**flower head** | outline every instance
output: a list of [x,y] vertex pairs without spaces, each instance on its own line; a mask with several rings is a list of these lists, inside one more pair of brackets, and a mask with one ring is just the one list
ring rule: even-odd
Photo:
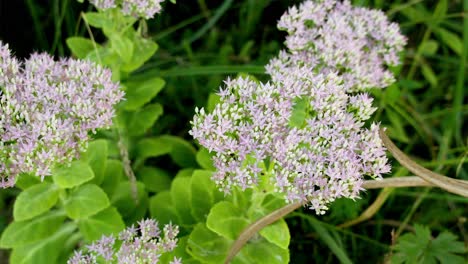
[[375,87],[382,88],[394,82],[394,77],[386,67],[399,64],[398,53],[402,51],[406,41],[405,37],[399,33],[399,26],[395,23],[389,23],[383,11],[351,6],[350,1],[322,0],[317,1],[306,1],[297,7],[290,8],[281,18],[278,24],[279,28],[288,32],[286,39],[286,45],[290,52],[287,57],[288,63],[297,64],[309,67],[313,70],[324,72],[338,71],[342,77],[345,88],[352,91],[357,91]]
[[[378,134],[378,124],[372,124],[369,129],[364,125],[376,109],[372,104],[372,98],[362,91],[375,86],[384,87],[394,78],[379,78],[388,74],[384,67],[396,61],[385,59],[389,53],[400,51],[398,47],[381,51],[392,43],[404,44],[404,38],[396,31],[393,37],[367,37],[376,25],[367,20],[363,22],[358,17],[371,14],[375,17],[384,15],[367,9],[351,7],[348,2],[326,1],[313,2],[307,1],[298,8],[293,7],[283,17],[279,24],[288,30],[287,51],[283,51],[266,66],[272,80],[266,84],[246,78],[228,79],[220,92],[220,102],[210,114],[203,109],[196,109],[191,135],[210,151],[216,152],[213,159],[216,170],[213,179],[223,191],[228,192],[235,186],[244,189],[260,185],[272,184],[277,192],[284,194],[287,201],[308,203],[317,213],[325,213],[329,203],[340,197],[357,198],[365,175],[377,178],[390,171],[384,148]],[[367,43],[360,46],[350,47],[337,39]],[[379,17],[381,25],[389,25],[385,18]],[[341,62],[334,61],[342,56],[348,56]],[[364,71],[355,67],[365,67]]]
[[0,174],[2,187],[13,186],[16,176],[22,173],[29,173],[43,177],[49,175],[56,164],[66,164],[77,158],[80,152],[86,150],[89,138],[88,131],[94,132],[98,129],[110,127],[115,113],[113,106],[122,99],[123,93],[119,88],[119,84],[111,81],[111,71],[91,62],[72,59],[63,59],[56,61],[50,56],[46,54],[33,54],[22,63],[10,55],[7,45],[0,44],[0,131],[0,146],[2,150],[0,154]]
[[132,16],[137,17],[141,17],[145,19],[153,18],[155,14],[160,13],[162,9],[161,4],[164,0],[124,0],[120,1],[110,0],[90,0],[91,3],[99,9],[104,10],[119,7],[123,14]]
[[[132,226],[120,232],[118,237],[121,242],[120,248],[117,250],[114,249],[115,239],[113,236],[104,236],[99,240],[89,246],[87,255],[80,251],[76,251],[74,255],[68,260],[68,264],[87,264],[96,263],[96,259],[101,258],[112,264],[115,260],[117,264],[136,263],[158,263],[160,257],[163,253],[172,251],[176,248],[177,242],[177,236],[179,232],[178,226],[170,224],[164,226],[163,231],[164,236],[162,237],[156,220],[149,219],[138,221],[138,228]],[[181,263],[181,259],[175,257],[171,263]]]

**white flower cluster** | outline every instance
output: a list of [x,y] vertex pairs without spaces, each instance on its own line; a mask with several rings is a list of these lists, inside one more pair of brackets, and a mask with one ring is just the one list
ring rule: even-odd
[[113,106],[123,98],[123,93],[119,88],[119,84],[111,80],[111,71],[88,61],[69,59],[64,59],[57,61],[47,54],[33,54],[23,62],[19,62],[10,52],[7,45],[0,44],[0,187],[9,187],[14,185],[16,176],[22,173],[29,173],[43,177],[49,175],[56,164],[66,164],[78,156],[79,152],[85,150],[89,141],[88,132],[110,127],[115,113]]
[[164,0],[120,0],[122,1],[116,0],[90,0],[91,3],[99,9],[104,10],[119,7],[123,14],[132,16],[137,17],[141,17],[145,19],[153,18],[155,14],[160,13],[162,9],[161,4]]
[[[325,213],[329,203],[340,197],[357,198],[365,175],[377,178],[390,171],[384,148],[378,135],[379,125],[371,124],[369,128],[364,124],[376,109],[372,104],[373,100],[364,90],[374,87],[383,88],[394,80],[387,67],[398,63],[398,54],[402,49],[406,39],[399,33],[397,24],[390,24],[382,12],[352,6],[347,2],[325,0],[316,2],[307,1],[298,7],[292,7],[282,18],[278,26],[288,30],[287,51],[283,51],[265,67],[271,76],[271,82],[261,83],[245,78],[226,81],[226,87],[219,92],[221,101],[210,114],[198,109],[192,123],[191,135],[209,150],[215,152],[213,160],[217,170],[212,179],[227,193],[234,186],[246,188],[272,183],[278,192],[284,194],[287,201],[308,203],[318,214]],[[384,29],[385,34],[375,32]]]

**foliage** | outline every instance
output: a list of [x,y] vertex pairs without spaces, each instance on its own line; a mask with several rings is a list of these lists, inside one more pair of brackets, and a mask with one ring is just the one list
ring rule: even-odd
[[[52,0],[47,6],[36,0],[3,2],[1,38],[21,58],[34,51],[44,51],[57,55],[88,59],[112,69],[113,81],[119,81],[126,99],[117,106],[113,128],[95,133],[87,151],[69,167],[58,167],[42,182],[36,176],[24,174],[18,177],[15,189],[0,190],[0,260],[9,259],[11,263],[65,263],[72,253],[104,235],[116,234],[145,217],[156,219],[162,224],[174,223],[180,226],[178,247],[160,260],[167,264],[174,256],[181,257],[183,263],[221,263],[233,242],[245,226],[284,205],[284,199],[270,193],[234,190],[228,195],[221,194],[210,179],[214,169],[211,159],[213,154],[194,144],[188,133],[195,107],[204,107],[210,112],[219,100],[216,94],[224,78],[248,75],[262,82],[267,80],[263,66],[283,48],[284,36],[276,27],[277,21],[288,7],[302,1],[270,0],[215,1],[203,0],[163,4],[163,12],[151,20],[136,19],[111,9],[97,11],[87,3],[79,3],[74,0]],[[233,263],[336,263],[382,262],[385,255],[396,263],[465,263],[467,255],[466,245],[454,235],[466,240],[466,220],[468,199],[445,193],[437,188],[407,188],[403,189],[366,190],[357,201],[341,199],[330,205],[329,213],[322,216],[303,208],[259,232],[238,254]],[[395,142],[427,168],[460,179],[467,179],[466,101],[468,37],[468,3],[457,1],[361,1],[352,1],[354,5],[382,9],[391,20],[400,24],[408,43],[402,58],[405,64],[389,69],[397,75],[396,83],[384,90],[371,89],[377,111],[370,121],[381,123]],[[409,175],[405,169],[394,163],[389,178]],[[365,221],[350,228],[339,228],[340,224],[358,219],[363,213]],[[414,228],[415,232],[400,235],[405,227]],[[30,30],[33,24],[33,34],[21,34]],[[430,230],[439,233],[434,238]],[[392,230],[397,240],[392,241]]]
[[445,231],[440,233],[437,237],[432,238],[430,229],[427,227],[419,225],[414,225],[414,233],[408,233],[401,236],[397,239],[397,243],[394,247],[394,251],[392,258],[392,263],[465,263],[465,259],[459,254],[467,253],[463,242],[457,241],[457,237],[452,233]]

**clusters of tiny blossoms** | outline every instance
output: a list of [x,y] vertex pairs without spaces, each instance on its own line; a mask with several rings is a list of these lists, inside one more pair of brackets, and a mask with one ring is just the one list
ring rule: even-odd
[[22,173],[28,173],[43,177],[49,175],[56,164],[66,164],[78,156],[79,152],[87,149],[88,131],[110,127],[115,113],[113,106],[123,98],[123,92],[119,90],[119,84],[111,81],[111,71],[91,62],[71,59],[64,59],[57,61],[47,54],[33,54],[27,59],[21,62],[12,56],[8,46],[0,43],[0,173],[0,187],[9,187],[14,185],[16,176]]
[[323,72],[338,72],[343,79],[345,88],[354,91],[360,91],[375,87],[386,87],[395,81],[391,72],[387,70],[387,66],[395,65],[399,63],[398,53],[402,50],[407,41],[399,32],[399,26],[395,23],[390,23],[383,12],[379,10],[372,10],[361,7],[352,7],[349,1],[323,0],[318,1],[307,1],[296,7],[291,7],[281,18],[278,24],[279,28],[288,32],[286,39],[286,45],[290,53],[286,58],[315,70]]
[[161,4],[164,0],[123,0],[119,1],[113,0],[90,0],[91,3],[99,9],[104,10],[119,7],[124,15],[130,15],[136,17],[141,17],[145,19],[153,18],[155,14],[160,13],[162,9]]
[[[308,1],[296,8],[292,8],[283,17],[279,24],[282,28],[289,20],[290,35],[287,42],[288,51],[283,51],[265,67],[271,76],[271,82],[261,83],[247,78],[227,79],[225,87],[219,92],[220,102],[210,114],[199,108],[192,122],[191,135],[209,150],[215,152],[213,159],[217,171],[212,178],[224,192],[229,192],[235,185],[243,189],[255,186],[265,179],[265,173],[277,191],[284,194],[288,202],[305,202],[320,215],[326,211],[329,203],[340,197],[357,198],[365,176],[379,178],[390,170],[382,143],[378,135],[379,126],[375,123],[366,128],[365,123],[376,109],[372,104],[373,99],[363,91],[371,87],[385,87],[394,78],[385,71],[386,65],[397,64],[397,53],[401,51],[404,40],[395,24],[396,31],[387,31],[392,35],[377,39],[372,32],[382,30],[367,22],[365,27],[357,23],[368,16],[383,25],[389,25],[383,13],[362,8],[352,8],[348,2],[327,1],[315,2]],[[366,37],[366,45],[356,45],[352,47],[331,40],[354,40]],[[322,30],[310,39],[306,32],[334,21],[339,24]],[[347,57],[339,62],[332,61],[338,53]],[[348,28],[345,22],[353,23]]]
[[[163,235],[161,238],[161,231],[158,226],[158,222],[152,219],[138,221],[138,228],[135,228],[133,225],[120,232],[118,238],[121,242],[120,248],[116,251],[114,248],[116,240],[112,235],[108,236],[104,236],[99,240],[89,246],[87,255],[80,251],[76,251],[74,255],[68,260],[67,264],[90,264],[101,263],[97,261],[100,257],[107,262],[104,263],[133,264],[155,264],[159,262],[160,257],[163,253],[173,251],[177,245],[177,236],[179,232],[178,226],[170,224],[165,225],[163,229]],[[180,258],[175,257],[169,264],[180,264],[182,263]]]

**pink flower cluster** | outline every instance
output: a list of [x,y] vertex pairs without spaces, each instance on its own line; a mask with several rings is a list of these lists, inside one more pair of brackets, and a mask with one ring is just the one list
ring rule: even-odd
[[17,60],[11,53],[7,45],[0,43],[0,149],[0,187],[9,187],[14,185],[16,176],[22,173],[28,173],[43,177],[49,175],[56,164],[65,164],[77,157],[80,151],[86,150],[89,138],[88,131],[110,127],[115,113],[113,106],[123,98],[123,93],[119,88],[119,84],[111,80],[111,71],[91,62],[72,59],[64,59],[57,61],[47,54],[33,54],[24,61]]
[[130,15],[136,17],[141,17],[145,19],[153,18],[155,14],[160,13],[162,9],[161,4],[164,0],[124,0],[120,1],[112,0],[90,0],[91,3],[99,9],[104,10],[119,7],[124,15]]
[[[116,238],[112,236],[104,236],[99,240],[89,246],[87,255],[80,251],[76,251],[74,255],[68,260],[67,264],[90,264],[101,263],[97,261],[99,257],[103,259],[108,263],[128,264],[129,263],[150,263],[155,264],[159,262],[161,254],[173,251],[177,245],[177,237],[179,230],[178,226],[170,224],[164,226],[163,231],[163,236],[161,236],[161,231],[158,226],[158,222],[152,219],[138,221],[138,228],[135,228],[133,225],[120,232],[118,239],[122,243],[117,251],[114,249]],[[180,258],[175,257],[169,264],[180,264],[182,263]]]
[[[196,109],[190,133],[203,146],[215,153],[213,160],[217,170],[212,179],[227,193],[234,187],[247,188],[272,185],[277,192],[284,194],[287,201],[308,203],[319,215],[328,209],[329,203],[340,197],[357,198],[365,175],[377,178],[390,171],[384,148],[378,134],[379,124],[371,124],[368,129],[365,123],[376,109],[372,104],[373,99],[363,91],[372,87],[383,87],[393,82],[393,77],[386,67],[398,63],[398,55],[406,41],[395,24],[389,24],[383,13],[363,8],[354,8],[347,2],[325,0],[316,2],[307,1],[298,7],[291,8],[282,18],[279,25],[288,30],[287,51],[283,51],[265,67],[271,76],[271,82],[263,83],[247,78],[227,79],[225,87],[219,92],[220,102],[210,114],[203,109]],[[383,29],[385,34],[374,33]]]

